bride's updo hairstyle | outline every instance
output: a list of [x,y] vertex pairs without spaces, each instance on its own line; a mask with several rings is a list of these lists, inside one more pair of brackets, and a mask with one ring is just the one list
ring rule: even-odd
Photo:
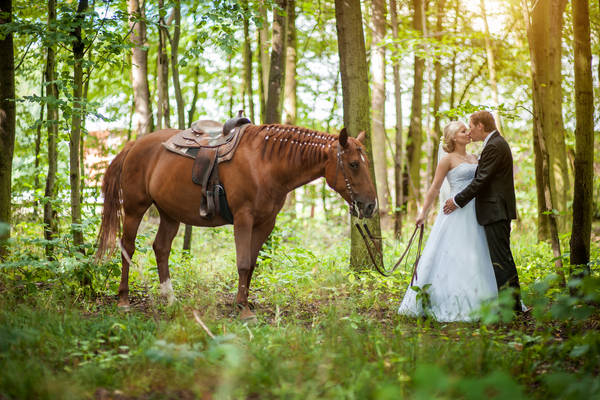
[[460,121],[452,121],[445,126],[443,136],[443,144],[442,149],[447,153],[451,153],[454,151],[455,147],[454,139],[457,132],[461,127],[464,123]]

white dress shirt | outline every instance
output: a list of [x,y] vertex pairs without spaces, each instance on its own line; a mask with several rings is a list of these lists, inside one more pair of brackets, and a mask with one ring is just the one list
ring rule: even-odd
[[[494,132],[496,132],[496,130],[495,130],[491,132],[485,137],[485,138],[479,154],[477,158],[479,160],[482,153],[484,149]],[[453,196],[452,199],[456,207],[461,208],[456,202]]]

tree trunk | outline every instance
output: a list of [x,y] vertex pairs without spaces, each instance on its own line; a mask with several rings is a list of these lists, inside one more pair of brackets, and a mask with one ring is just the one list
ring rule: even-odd
[[287,0],[276,0],[277,7],[273,10],[273,27],[272,46],[268,84],[268,89],[265,113],[265,123],[281,123],[282,112],[282,97],[281,95],[285,80],[286,44],[286,15]]
[[[430,178],[432,182],[437,166],[438,153],[440,140],[442,133],[440,122],[440,116],[438,115],[441,105],[441,83],[443,72],[440,56],[438,56],[434,62],[434,73],[435,75],[433,88],[434,94],[433,108],[434,124],[433,128],[434,134],[432,138],[432,155],[430,161],[431,168],[430,169],[431,174]],[[445,0],[438,0],[436,12],[436,23],[437,45],[441,46],[444,39],[443,30],[443,20],[444,16]]]
[[82,39],[82,28],[84,21],[84,12],[87,10],[88,4],[87,0],[79,0],[76,15],[76,24],[72,34],[74,38],[72,49],[74,58],[73,73],[73,98],[71,128],[69,145],[70,153],[70,168],[71,210],[71,229],[73,237],[73,243],[75,247],[81,250],[83,243],[83,234],[81,224],[81,197],[80,156],[79,158],[82,119],[83,97],[83,71],[82,64],[85,48]]
[[200,69],[197,63],[194,68],[194,74],[193,72],[194,82],[192,99],[189,106],[188,111],[187,120],[188,118],[188,126],[191,126],[195,119],[196,105],[198,100],[199,92],[199,85]]
[[[83,74],[84,80],[82,97],[83,99],[81,110],[81,130],[79,158],[80,160],[80,192],[85,193],[85,182],[86,178],[85,163],[85,141],[87,133],[86,127],[87,103],[91,70],[92,59],[91,52],[88,52],[88,63],[84,73]],[[92,3],[92,12],[93,10],[94,3]],[[82,193],[81,197],[83,197]]]
[[593,89],[589,4],[589,0],[579,0],[572,3],[574,42],[575,107],[576,111],[576,128],[575,133],[576,145],[575,154],[573,211],[572,230],[570,242],[570,265],[583,266],[585,272],[590,273],[590,266],[589,268],[593,196],[593,181],[594,173],[593,169],[594,151],[594,122]]
[[[537,70],[532,85],[534,93],[533,99],[534,111],[540,119],[539,128],[546,144],[549,158],[550,182],[550,187],[554,208],[564,215],[558,217],[558,226],[559,232],[564,232],[567,228],[567,201],[569,197],[569,181],[566,155],[565,136],[562,115],[561,60],[561,47],[563,14],[567,0],[547,0],[536,2],[535,8],[531,10],[531,29],[528,36],[531,56],[531,62],[536,64]],[[538,237],[542,240],[547,240],[551,237],[549,216],[544,213],[545,206],[544,191],[545,184],[542,163],[542,159],[545,155],[541,152],[540,141],[534,138],[536,180],[538,197]]]
[[[44,120],[44,112],[45,108],[44,104],[40,101],[40,112],[38,122],[36,129],[35,144],[35,154],[34,169],[35,173],[34,178],[34,189],[36,193],[34,203],[34,215],[36,218],[39,216],[38,212],[38,208],[39,204],[37,198],[40,188],[41,190],[39,176],[41,144],[42,137],[41,133]],[[44,73],[42,73],[41,85],[40,92],[40,97],[44,97],[45,88],[45,84]]]
[[555,264],[556,272],[561,280],[561,285],[565,287],[565,279],[563,270],[561,250],[558,234],[558,228],[557,217],[554,212],[555,206],[554,198],[551,187],[551,175],[550,171],[551,163],[551,158],[547,146],[547,142],[544,134],[543,123],[545,109],[542,103],[543,90],[539,86],[541,81],[539,75],[540,71],[545,67],[539,65],[535,47],[533,45],[533,36],[537,34],[531,20],[529,7],[526,0],[522,0],[526,27],[530,45],[531,67],[532,85],[534,112],[534,142],[539,150],[539,157],[536,153],[536,157],[540,162],[540,179],[542,183],[542,187],[543,205],[540,211],[548,216],[548,220],[549,230]]
[[[47,103],[46,102],[48,123],[47,142],[48,166],[45,189],[44,212],[43,221],[44,223],[45,251],[47,259],[54,259],[54,247],[52,242],[58,234],[58,230],[57,211],[54,203],[57,197],[56,177],[58,157],[57,153],[58,123],[59,114],[56,102],[58,99],[58,86],[56,83],[56,69],[55,50],[53,45],[49,45],[47,49],[47,55],[45,75]],[[48,32],[55,32],[56,14],[56,0],[48,0]]]
[[[290,125],[296,125],[297,109],[297,91],[296,76],[297,54],[296,12],[295,8],[296,4],[296,0],[288,0],[287,9],[287,31],[285,79],[284,90],[284,123]],[[294,190],[288,194],[285,208],[295,216],[296,198],[296,191]]]
[[[0,77],[0,151],[2,155],[0,159],[0,223],[11,224],[11,202],[12,196],[11,183],[16,124],[15,91],[15,77],[13,39],[12,33],[7,33],[0,41]],[[12,23],[12,0],[0,0],[0,26]],[[0,226],[0,260],[8,256],[8,247],[5,241],[10,237],[10,226]]]
[[[344,124],[350,134],[355,136],[361,131],[365,131],[367,135],[366,150],[368,158],[373,159],[371,134],[369,89],[368,82],[368,70],[362,21],[361,9],[359,0],[335,0],[336,25],[337,31],[343,99]],[[357,271],[365,269],[370,263],[366,249],[355,226],[356,219],[351,217],[351,237],[350,268]],[[381,233],[379,217],[377,213],[373,218],[366,221],[372,233],[378,237]],[[376,182],[373,164],[370,163],[371,176],[376,187]]]
[[145,16],[145,0],[133,0],[128,0],[128,10],[130,17],[131,41],[133,45],[131,57],[131,75],[134,98],[134,104],[135,110],[133,118],[137,135],[142,135],[153,131],[153,122],[148,81],[148,57]]
[[[492,90],[492,98],[495,106],[499,107],[499,96],[496,76],[495,59],[494,49],[493,48],[489,28],[484,0],[480,0],[480,4],[485,31],[485,43],[489,76],[489,83]],[[501,118],[497,109],[494,114],[498,130],[502,132]]]
[[178,123],[178,129],[183,130],[186,128],[185,117],[185,109],[179,77],[178,50],[179,46],[181,22],[181,0],[175,0],[173,4],[173,15],[174,21],[173,34],[171,42],[171,65],[173,85],[177,107]]
[[268,18],[265,0],[259,0],[259,11],[261,19],[261,25],[258,30],[258,50],[259,54],[258,59],[259,89],[259,96],[261,112],[261,122],[265,124],[266,118],[266,106],[270,67],[269,66],[269,37]]
[[296,76],[297,54],[297,46],[295,21],[296,17],[295,8],[296,0],[288,0],[287,40],[286,49],[285,86],[284,84],[284,109],[285,115],[284,122],[285,124],[296,125],[297,105],[297,93]]
[[385,102],[386,98],[385,75],[385,64],[386,50],[385,46],[386,24],[386,7],[385,0],[373,0],[372,7],[373,38],[371,52],[371,67],[373,84],[372,99],[372,127],[373,161],[376,178],[378,185],[378,194],[379,212],[384,226],[388,225],[386,221],[389,221],[389,199],[390,195],[387,177],[386,143],[385,120]]
[[[403,172],[403,160],[404,156],[403,141],[401,88],[400,73],[400,54],[396,47],[394,47],[393,77],[394,83],[395,108],[396,116],[395,139],[394,170],[395,197],[394,220],[394,234],[396,238],[400,238],[402,231],[403,204],[404,202],[402,178]],[[390,15],[393,39],[398,41],[398,27],[397,4],[396,0],[390,0]]]
[[[228,118],[233,118],[233,104],[234,90],[232,80],[228,78],[226,86],[227,88],[227,93],[228,103],[227,112]],[[227,76],[230,77],[232,76],[232,70],[233,54],[229,53],[227,56]]]
[[[195,112],[196,108],[196,103],[198,99],[199,79],[199,67],[197,63],[194,69],[194,82],[193,95],[188,112],[188,126],[191,126],[194,121]],[[192,234],[193,228],[191,225],[186,224],[185,227],[183,243],[183,251],[190,251],[191,249]]]
[[159,42],[157,54],[157,75],[158,97],[157,117],[158,123],[158,129],[169,128],[171,127],[170,120],[170,113],[168,87],[168,59],[166,47],[168,39],[168,33],[164,16],[164,0],[159,0],[158,3],[161,14],[159,18],[159,25],[158,30],[159,38]]
[[[450,109],[453,109],[455,106],[456,84],[456,64],[457,52],[456,48],[453,50],[453,54],[451,64],[451,82],[450,105]],[[460,0],[455,0],[454,19],[453,31],[456,35],[458,32],[458,27],[460,11]]]
[[243,64],[244,72],[243,76],[244,82],[244,95],[247,96],[248,102],[248,109],[250,120],[254,122],[255,120],[255,115],[253,95],[254,95],[252,82],[253,78],[252,73],[252,56],[251,41],[249,31],[249,22],[250,18],[248,4],[248,0],[243,0],[243,14],[244,12],[243,23],[244,44],[243,53]]
[[[420,180],[421,148],[423,143],[422,132],[422,101],[423,79],[425,60],[422,56],[416,53],[414,57],[414,79],[409,130],[408,129],[407,147],[406,152],[407,160],[409,208],[408,210],[410,215],[415,214],[420,203]],[[425,23],[424,0],[413,0],[414,13],[413,24],[413,28],[422,35],[425,27]]]

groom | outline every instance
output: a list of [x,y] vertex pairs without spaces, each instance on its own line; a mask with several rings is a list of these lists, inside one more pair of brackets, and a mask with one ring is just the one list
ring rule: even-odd
[[513,173],[513,162],[511,150],[507,142],[497,131],[493,115],[487,111],[477,111],[471,115],[469,122],[470,128],[469,135],[473,141],[484,141],[483,146],[475,176],[472,182],[463,190],[454,197],[447,200],[444,206],[444,214],[452,213],[457,207],[463,207],[475,197],[475,204],[477,220],[484,228],[498,288],[508,286],[515,289],[515,301],[514,308],[516,312],[521,312],[520,287],[517,272],[510,247],[511,220],[516,218],[516,206]]

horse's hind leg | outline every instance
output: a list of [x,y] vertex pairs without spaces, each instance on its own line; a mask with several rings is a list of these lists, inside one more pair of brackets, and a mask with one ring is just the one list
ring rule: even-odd
[[128,283],[130,262],[135,250],[135,240],[138,228],[144,213],[128,214],[126,211],[123,220],[123,232],[121,240],[122,273],[118,296],[119,298],[118,303],[119,307],[129,307],[129,302],[128,296],[129,290]]
[[272,218],[257,226],[255,226],[252,235],[252,251],[251,260],[252,264],[247,279],[247,287],[249,291],[252,276],[257,264],[257,259],[260,251],[264,243],[272,231],[275,225],[276,219]]
[[167,299],[168,304],[172,304],[176,300],[174,295],[170,278],[168,260],[171,250],[172,242],[178,231],[179,227],[179,223],[166,215],[166,214],[160,211],[160,223],[153,247],[155,253],[159,276],[160,288],[161,296]]

